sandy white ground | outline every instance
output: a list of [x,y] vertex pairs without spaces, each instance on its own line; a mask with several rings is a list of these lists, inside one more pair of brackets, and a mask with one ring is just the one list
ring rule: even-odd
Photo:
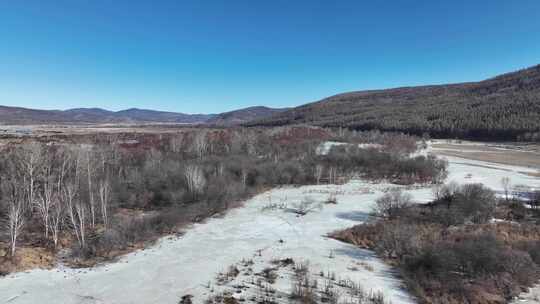
[[[370,252],[324,237],[328,232],[348,227],[365,221],[375,200],[392,185],[367,183],[362,181],[352,181],[343,186],[312,186],[279,188],[261,194],[246,202],[244,207],[230,211],[225,217],[210,219],[207,223],[195,225],[181,238],[165,238],[151,248],[127,255],[118,262],[86,270],[65,269],[39,270],[14,274],[0,280],[0,303],[178,303],[181,296],[188,294],[194,295],[194,303],[201,303],[210,293],[209,282],[214,282],[218,273],[226,270],[228,266],[237,263],[243,259],[254,259],[254,268],[262,268],[276,258],[292,258],[298,261],[308,260],[313,273],[332,271],[340,278],[348,278],[363,285],[365,289],[381,290],[392,303],[410,303],[414,302],[402,288],[390,269]],[[449,179],[462,183],[480,182],[496,190],[501,190],[500,179],[505,176],[511,177],[512,183],[540,187],[540,179],[521,174],[527,168],[499,165],[450,157]],[[290,206],[308,196],[317,201],[325,201],[331,192],[337,192],[338,205],[325,205],[322,210],[299,217],[292,213],[277,209],[261,211],[266,205],[283,203]],[[432,196],[430,188],[407,189],[417,201],[424,202],[430,200]],[[372,271],[364,268],[353,269],[360,261],[372,267]],[[282,289],[290,288],[290,284],[281,282],[277,288]]]

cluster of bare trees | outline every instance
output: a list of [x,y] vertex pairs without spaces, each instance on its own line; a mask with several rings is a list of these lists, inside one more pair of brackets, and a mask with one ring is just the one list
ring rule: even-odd
[[[127,229],[118,226],[118,221],[113,221],[115,212],[112,206],[121,205],[134,208],[156,208],[176,204],[179,208],[183,204],[203,202],[228,206],[224,200],[237,200],[253,190],[253,168],[244,165],[237,176],[226,168],[226,158],[232,155],[248,155],[254,159],[260,146],[256,147],[259,133],[244,130],[234,131],[227,142],[226,132],[199,129],[171,137],[167,145],[130,151],[123,149],[118,145],[101,145],[97,143],[79,144],[49,144],[30,142],[4,148],[0,161],[0,216],[4,229],[0,239],[9,243],[11,256],[15,255],[17,246],[24,240],[35,239],[36,230],[40,232],[39,237],[55,250],[64,236],[83,250],[96,245],[95,241],[112,229],[111,235]],[[221,209],[211,205],[211,213]],[[227,191],[227,187],[232,188],[236,187],[242,190]]]
[[203,191],[206,184],[206,180],[203,171],[200,166],[196,165],[189,165],[185,168],[185,172],[184,172],[189,192],[193,195],[196,196]]
[[341,145],[332,147],[328,154],[315,157],[314,172],[314,176],[316,180],[320,180],[325,171],[330,183],[337,183],[340,176],[356,175],[360,175],[365,178],[376,179],[388,179],[396,183],[402,184],[425,183],[439,183],[445,179],[447,174],[447,162],[432,156],[418,156],[412,157],[404,156],[402,152],[395,152],[370,148],[361,148],[354,145]]
[[392,189],[387,193],[381,197],[376,200],[376,205],[374,209],[375,214],[382,217],[391,219],[395,218],[403,213],[403,210],[411,206],[412,202],[412,197],[410,194],[402,192],[399,188],[395,188],[397,189]]
[[[317,185],[319,185],[324,179],[327,183],[334,184],[340,183],[339,182],[340,172],[339,172],[337,167],[335,166],[330,166],[327,168],[322,164],[315,164],[313,167],[313,176]],[[343,172],[340,173],[343,174]]]
[[11,255],[15,254],[17,243],[26,224],[39,223],[44,239],[56,248],[62,232],[71,233],[75,236],[81,248],[84,248],[88,227],[94,229],[98,223],[107,226],[111,187],[107,165],[105,151],[99,151],[89,146],[66,147],[54,146],[47,146],[36,143],[31,143],[4,151],[2,162],[1,197],[3,218],[9,238]]
[[[38,237],[54,249],[68,245],[89,257],[95,255],[102,256],[140,241],[145,241],[171,231],[184,223],[199,220],[225,210],[232,204],[271,186],[287,184],[335,183],[355,172],[361,172],[365,178],[387,178],[401,175],[412,176],[411,181],[431,181],[437,173],[444,172],[445,167],[430,159],[417,159],[411,160],[378,150],[334,149],[327,155],[316,155],[316,148],[320,143],[319,139],[304,138],[305,134],[300,131],[247,129],[185,129],[173,134],[159,134],[152,138],[148,135],[134,134],[132,139],[118,138],[100,144],[99,138],[80,144],[56,144],[26,143],[4,148],[0,157],[0,216],[6,229],[4,235],[0,235],[0,242],[11,244],[11,254],[14,256],[17,245]],[[142,211],[148,213],[141,217],[135,216]]]

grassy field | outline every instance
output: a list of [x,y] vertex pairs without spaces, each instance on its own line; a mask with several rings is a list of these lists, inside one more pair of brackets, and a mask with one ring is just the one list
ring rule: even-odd
[[502,164],[509,165],[522,166],[532,168],[540,169],[540,145],[506,144],[496,144],[465,142],[457,142],[435,141],[431,146],[433,152],[440,155],[457,157],[475,160]]

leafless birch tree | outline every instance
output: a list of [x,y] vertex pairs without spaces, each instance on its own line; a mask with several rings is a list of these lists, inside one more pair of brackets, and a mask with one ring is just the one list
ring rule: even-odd
[[206,185],[206,181],[203,170],[197,165],[190,165],[185,168],[185,172],[184,172],[189,192],[196,196],[200,194]]
[[88,201],[90,209],[91,221],[91,227],[94,228],[96,221],[95,222],[96,216],[96,203],[94,197],[94,187],[93,183],[95,172],[94,159],[94,155],[89,147],[85,152],[85,158],[86,172],[88,192]]
[[200,160],[204,155],[205,155],[208,149],[208,145],[207,132],[208,131],[202,130],[198,132],[195,135],[192,145],[193,150],[194,150]]
[[242,168],[241,173],[242,184],[245,189],[247,186],[248,170],[246,168]]
[[21,233],[26,221],[25,215],[27,203],[24,189],[22,189],[16,180],[10,180],[2,183],[2,189],[5,196],[5,202],[7,205],[7,212],[5,222],[5,227],[10,237],[10,256],[15,256],[18,238]]
[[85,238],[86,222],[86,209],[82,202],[78,197],[78,187],[77,183],[72,181],[68,181],[63,188],[63,194],[64,200],[66,204],[68,214],[71,226],[79,244],[82,249],[86,246]]
[[169,145],[170,151],[174,153],[178,153],[181,152],[182,142],[183,144],[183,139],[181,134],[177,134],[179,135],[172,135],[169,141]]
[[335,167],[330,167],[328,171],[329,181],[327,181],[331,184],[335,184],[337,181],[337,168]]
[[54,246],[54,248],[57,248],[60,231],[64,220],[65,207],[62,200],[57,197],[53,202],[51,209],[50,219],[49,219],[48,223]]
[[318,164],[317,164],[314,169],[314,176],[316,180],[316,184],[319,185],[324,171],[324,167],[322,165]]
[[24,217],[25,210],[24,205],[25,205],[23,201],[17,198],[11,198],[8,211],[8,226],[10,237],[10,248],[11,256],[14,256],[15,254],[17,244],[17,240],[25,223],[25,215]]
[[100,201],[101,213],[104,225],[107,227],[109,222],[108,219],[108,213],[111,189],[109,180],[107,178],[103,178],[99,183],[98,188],[99,197]]
[[503,177],[501,180],[501,184],[503,188],[505,195],[505,200],[509,201],[509,194],[511,186],[511,181],[509,177]]
[[41,145],[37,143],[31,143],[21,149],[18,153],[19,154],[18,163],[19,167],[22,172],[23,176],[23,180],[22,181],[27,192],[27,202],[30,207],[35,203],[36,191],[36,182],[39,168],[41,164],[41,158],[42,152]]
[[49,237],[49,217],[53,203],[54,197],[56,194],[55,189],[55,184],[51,177],[45,175],[42,182],[41,189],[38,196],[34,203],[43,223],[45,239]]

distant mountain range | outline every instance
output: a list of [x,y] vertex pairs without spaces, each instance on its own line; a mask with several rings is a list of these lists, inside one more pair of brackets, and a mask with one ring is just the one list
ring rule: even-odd
[[327,127],[344,127],[359,130],[399,131],[416,134],[428,133],[432,136],[440,137],[480,139],[511,140],[517,139],[540,140],[540,64],[520,71],[505,74],[478,82],[410,87],[353,92],[336,95],[316,102],[304,105],[246,123],[247,126],[274,126],[294,124],[308,124]]
[[259,106],[260,107],[252,107],[219,114],[189,114],[139,109],[134,108],[120,111],[110,111],[98,108],[78,108],[66,110],[40,110],[17,107],[0,106],[0,124],[7,125],[53,124],[94,124],[117,123],[167,123],[200,124],[225,125],[227,126],[241,124],[256,119],[260,119],[287,109],[277,109]]
[[506,140],[523,139],[540,141],[540,64],[529,68],[477,82],[410,87],[352,92],[332,96],[319,101],[294,108],[276,109],[261,106],[246,108],[219,114],[189,114],[137,109],[131,109],[115,112],[93,108],[83,108],[60,111],[39,110],[0,106],[0,124],[85,124],[108,123],[177,123],[228,126],[234,125],[255,126],[275,126],[295,124],[307,124],[328,127],[343,127],[358,130],[398,131],[420,135],[428,132],[433,137]]

